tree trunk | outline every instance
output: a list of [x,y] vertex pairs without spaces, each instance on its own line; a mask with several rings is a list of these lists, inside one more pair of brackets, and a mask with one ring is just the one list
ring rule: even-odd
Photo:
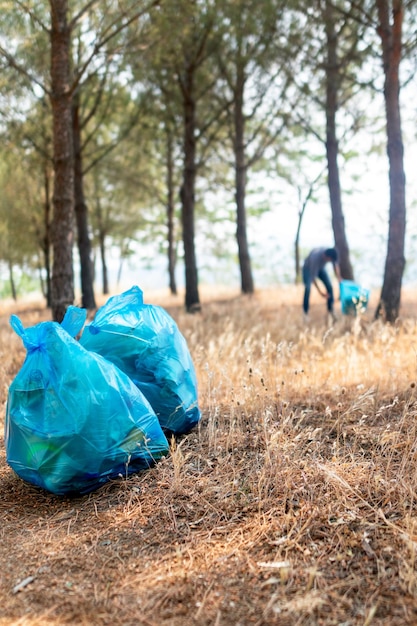
[[177,288],[175,275],[176,261],[175,228],[174,190],[174,170],[173,147],[173,142],[172,135],[169,129],[167,131],[167,228],[168,250],[168,263],[169,285],[171,294],[176,295],[177,293]]
[[105,220],[103,216],[103,211],[100,200],[98,174],[95,170],[94,182],[95,198],[95,210],[94,214],[97,222],[97,237],[99,244],[100,255],[102,271],[102,291],[103,295],[107,295],[109,293],[108,274],[106,260],[106,246],[105,248],[106,231]]
[[198,276],[195,249],[195,227],[194,223],[195,203],[196,155],[196,142],[195,138],[196,126],[196,105],[194,97],[194,79],[192,67],[187,67],[186,71],[183,95],[184,121],[184,160],[183,181],[180,194],[182,203],[182,222],[185,269],[185,307],[187,312],[193,313],[201,310],[198,287]]
[[325,19],[327,43],[326,88],[326,151],[328,167],[328,184],[332,217],[332,225],[336,247],[338,251],[341,274],[344,279],[353,280],[354,276],[350,260],[349,249],[346,236],[344,217],[342,207],[339,170],[338,163],[338,143],[336,129],[336,117],[338,105],[338,93],[340,80],[337,53],[337,36],[335,29],[333,9],[329,0],[326,0]]
[[17,301],[17,293],[16,288],[13,271],[13,265],[11,261],[9,260],[8,264],[9,268],[9,279],[11,291],[11,294],[14,301]]
[[74,294],[73,257],[72,253],[74,221],[74,186],[70,78],[70,30],[67,18],[67,0],[50,0],[51,18],[51,100],[53,123],[53,146],[54,180],[53,203],[54,212],[52,224],[53,262],[51,292],[51,300],[52,316],[55,321],[61,322],[69,305],[73,304]]
[[104,234],[100,232],[99,237],[100,256],[101,260],[102,270],[102,291],[103,295],[107,295],[109,293],[108,274],[106,259],[105,236]]
[[93,271],[91,255],[91,243],[88,228],[88,213],[84,195],[82,163],[81,138],[81,133],[79,113],[79,97],[76,93],[73,98],[72,107],[73,138],[74,146],[74,200],[75,214],[77,226],[77,239],[80,263],[82,303],[82,307],[88,309],[95,309],[96,307],[93,284]]
[[44,266],[46,274],[46,281],[45,295],[47,307],[51,307],[51,225],[51,213],[50,190],[50,177],[51,171],[47,161],[45,161],[44,170],[44,188],[45,192],[44,213],[44,232],[41,245],[44,261]]
[[[301,269],[300,252],[299,245],[301,229],[303,219],[308,202],[313,192],[313,188],[314,182],[310,187],[306,197],[298,213],[298,219],[295,239],[294,243],[295,263],[295,284],[299,284],[302,278],[301,275]],[[299,192],[299,198],[301,201],[301,195]]]
[[241,291],[245,294],[250,294],[254,293],[254,286],[247,235],[245,198],[247,173],[247,165],[245,159],[245,145],[244,140],[245,124],[243,108],[244,75],[240,70],[237,84],[237,88],[235,94],[234,119],[234,136],[235,170],[236,201],[237,219],[237,229],[236,233],[238,248],[238,253],[241,276]]
[[[387,143],[387,152],[389,163],[389,173],[390,195],[388,243],[383,284],[380,299],[376,312],[376,317],[383,316],[387,322],[394,322],[399,316],[402,280],[405,264],[404,250],[405,246],[406,211],[404,165],[403,161],[404,153],[402,134],[399,97],[400,91],[399,72],[402,50],[402,27],[404,8],[401,0],[377,0],[378,20],[378,33],[381,39],[384,73],[384,95],[386,115]],[[392,13],[392,25],[390,18]]]

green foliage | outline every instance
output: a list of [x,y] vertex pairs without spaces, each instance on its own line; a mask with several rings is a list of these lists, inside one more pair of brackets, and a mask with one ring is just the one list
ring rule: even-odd
[[[121,256],[130,256],[135,243],[153,245],[156,253],[167,250],[167,204],[172,200],[175,217],[175,244],[181,240],[180,195],[183,167],[183,105],[190,95],[187,72],[196,68],[192,94],[197,103],[195,126],[197,180],[195,197],[197,237],[205,238],[214,257],[228,256],[235,262],[234,154],[237,138],[233,115],[237,103],[242,109],[243,131],[241,137],[247,178],[246,203],[248,216],[257,218],[270,209],[268,194],[257,182],[261,176],[277,180],[276,188],[297,190],[302,200],[323,166],[326,129],[323,111],[325,104],[326,35],[330,5],[338,44],[338,87],[339,152],[343,165],[361,156],[351,138],[366,128],[375,133],[365,150],[385,154],[385,123],[382,107],[365,106],[379,96],[383,77],[376,48],[377,40],[372,25],[374,2],[355,3],[342,0],[311,2],[304,0],[263,0],[209,1],[169,0],[153,5],[136,0],[94,2],[90,7],[79,0],[71,0],[69,7],[71,17],[84,12],[74,24],[72,40],[74,92],[79,99],[81,112],[83,171],[94,246],[103,237],[120,248]],[[45,172],[52,169],[52,129],[49,99],[49,2],[29,0],[25,3],[1,2],[0,132],[3,142],[0,157],[0,259],[21,267],[35,265],[45,233]],[[415,55],[413,18],[417,3],[411,2],[404,26],[406,32],[407,76],[414,75]],[[171,157],[171,181],[167,182],[168,161]]]
[[2,192],[0,199],[0,259],[8,264],[22,266],[26,264],[35,266],[38,252],[38,244],[36,234],[36,215],[39,209],[40,196],[37,176],[33,176],[26,160],[20,160],[18,151],[9,143],[0,151],[0,185]]

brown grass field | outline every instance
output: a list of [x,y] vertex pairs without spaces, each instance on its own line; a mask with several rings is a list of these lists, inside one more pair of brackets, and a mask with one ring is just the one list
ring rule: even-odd
[[[202,421],[193,432],[172,443],[170,455],[146,472],[111,482],[85,497],[60,498],[22,482],[6,464],[3,435],[0,442],[0,626],[110,625],[131,626],[267,626],[356,626],[417,624],[417,357],[416,292],[404,290],[400,321],[393,327],[372,320],[378,294],[373,293],[367,313],[357,318],[342,317],[331,327],[326,326],[323,301],[313,296],[312,321],[304,326],[301,314],[302,287],[288,286],[259,292],[246,298],[236,292],[201,290],[202,314],[185,315],[182,298],[154,292],[144,294],[146,303],[162,304],[177,322],[188,343],[197,371]],[[8,387],[24,360],[25,349],[8,324],[10,312],[17,312],[26,327],[49,317],[49,312],[35,301],[15,304],[0,301],[0,387],[3,423]]]

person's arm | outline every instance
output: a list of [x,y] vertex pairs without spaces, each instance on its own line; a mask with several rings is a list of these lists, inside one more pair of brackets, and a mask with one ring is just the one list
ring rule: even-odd
[[315,280],[314,278],[313,283],[321,296],[325,298],[328,298],[329,294],[326,292],[321,290],[320,286],[316,279]]

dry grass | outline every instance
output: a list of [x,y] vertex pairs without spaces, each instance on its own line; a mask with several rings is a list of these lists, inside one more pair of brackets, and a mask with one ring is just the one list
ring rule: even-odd
[[[202,291],[203,313],[188,317],[182,310],[182,296],[174,300],[159,293],[145,295],[146,301],[164,305],[176,320],[188,342],[197,370],[203,420],[195,431],[172,444],[171,454],[150,471],[108,484],[87,497],[62,499],[23,483],[5,463],[4,443],[0,441],[0,626],[111,625],[135,626],[316,625],[400,625],[417,623],[417,447],[416,357],[417,329],[413,309],[416,293],[404,294],[403,317],[394,328],[372,322],[373,301],[366,316],[354,320],[343,318],[330,329],[324,323],[323,302],[315,301],[311,326],[303,326],[300,312],[301,288],[291,287],[257,293],[253,298]],[[13,306],[3,302],[0,311],[0,395],[4,407],[8,387],[25,356],[22,346],[7,324]],[[48,316],[33,303],[19,312],[26,326]]]

